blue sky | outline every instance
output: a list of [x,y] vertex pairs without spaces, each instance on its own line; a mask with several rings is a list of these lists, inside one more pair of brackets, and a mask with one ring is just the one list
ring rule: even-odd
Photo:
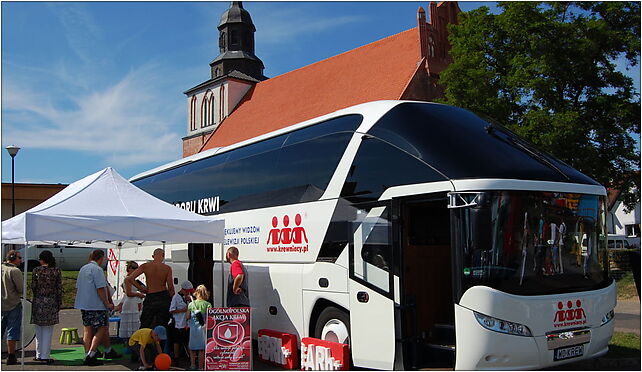
[[[69,183],[108,166],[115,167],[125,178],[181,157],[182,149],[181,139],[186,133],[186,99],[182,92],[209,78],[209,62],[218,55],[218,21],[230,2],[1,2],[2,34],[2,182],[11,182],[11,160],[4,147],[14,144],[22,148],[16,158],[16,182],[51,183]],[[273,77],[416,26],[416,12],[419,6],[429,7],[427,2],[243,2],[256,24],[256,54],[264,63],[266,76]],[[460,2],[463,11],[494,3]],[[639,92],[639,68],[632,71]]]

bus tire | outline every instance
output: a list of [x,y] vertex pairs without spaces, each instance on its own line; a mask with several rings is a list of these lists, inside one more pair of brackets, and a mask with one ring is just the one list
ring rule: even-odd
[[319,339],[346,344],[350,345],[350,321],[348,313],[331,306],[325,308],[320,314],[316,322],[314,337]]

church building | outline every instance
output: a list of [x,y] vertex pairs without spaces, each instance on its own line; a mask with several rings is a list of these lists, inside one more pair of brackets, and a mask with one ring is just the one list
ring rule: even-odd
[[422,7],[418,9],[416,27],[287,73],[269,79],[263,75],[264,64],[255,54],[254,34],[256,30],[249,13],[240,2],[231,2],[230,8],[223,13],[219,25],[219,54],[210,64],[211,78],[184,92],[187,97],[187,136],[183,138],[183,157],[189,156],[208,149],[225,146],[245,140],[350,106],[376,100],[413,100],[430,101],[443,96],[443,91],[438,84],[439,74],[450,63],[447,24],[456,23],[460,10],[456,2],[429,3],[429,18]]

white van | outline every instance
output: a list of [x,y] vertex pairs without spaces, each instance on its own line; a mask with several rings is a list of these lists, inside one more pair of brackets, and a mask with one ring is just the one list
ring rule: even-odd
[[629,244],[628,240],[627,239],[624,235],[608,234],[608,243],[607,245],[608,249],[628,249],[632,248]]
[[[102,249],[107,257],[107,247],[106,243],[92,243],[91,245],[87,244],[61,245],[38,245],[30,246],[27,255],[23,254],[24,248],[19,249],[23,257],[27,257],[28,263],[28,270],[30,271],[35,267],[39,266],[39,256],[42,251],[47,250],[51,251],[56,261],[56,266],[65,271],[79,271],[81,267],[88,262],[89,256],[94,249]],[[101,267],[106,268],[107,258]]]

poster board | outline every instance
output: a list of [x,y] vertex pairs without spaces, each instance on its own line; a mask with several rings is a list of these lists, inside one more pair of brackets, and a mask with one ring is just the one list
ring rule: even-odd
[[207,340],[205,354],[205,370],[251,370],[252,366],[251,313],[251,308],[247,307],[238,307],[236,308],[209,308],[207,319]]

